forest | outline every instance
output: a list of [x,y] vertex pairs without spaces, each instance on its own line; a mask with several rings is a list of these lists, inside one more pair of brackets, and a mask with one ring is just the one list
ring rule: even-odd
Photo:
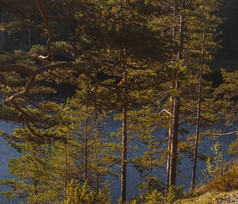
[[[48,0],[0,0],[0,92],[1,96],[0,119],[17,126],[10,134],[1,129],[0,135],[6,139],[9,145],[19,153],[19,157],[9,159],[8,166],[12,178],[0,181],[0,186],[8,186],[2,193],[7,202],[12,200],[18,203],[38,203],[86,204],[127,203],[136,204],[173,203],[186,196],[193,196],[201,186],[197,175],[203,173],[204,190],[230,191],[238,188],[238,140],[237,136],[238,98],[238,1],[233,0]],[[185,184],[178,183],[178,176],[184,157],[191,164],[186,175],[190,179],[188,189],[184,192]],[[132,170],[140,176],[135,187],[138,195],[128,196],[130,179],[127,173]],[[117,197],[111,195],[114,179],[121,184],[117,190]],[[223,143],[230,135],[234,138],[226,150]],[[210,149],[213,154],[208,154],[201,149]],[[214,145],[208,147],[207,142],[212,140]],[[224,154],[229,155],[229,160],[225,161]],[[205,165],[205,170],[199,166],[199,162]]]

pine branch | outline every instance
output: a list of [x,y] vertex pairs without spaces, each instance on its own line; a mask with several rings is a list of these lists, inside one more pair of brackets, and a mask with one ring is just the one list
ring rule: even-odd
[[23,118],[29,130],[32,134],[37,136],[39,137],[40,135],[34,131],[29,123],[27,116],[27,114],[22,110],[24,109],[20,108],[18,104],[15,100],[16,99],[24,96],[28,94],[31,87],[34,85],[36,77],[42,73],[44,72],[58,68],[71,68],[74,66],[70,63],[56,63],[54,64],[46,65],[34,70],[29,67],[22,65],[0,65],[0,72],[20,72],[29,75],[30,78],[26,84],[24,89],[22,91],[15,93],[8,98],[6,99],[5,103],[12,103],[12,104],[20,114]]
[[43,4],[42,0],[35,0],[37,6],[40,12],[49,35],[48,39],[46,43],[47,49],[47,56],[40,55],[39,58],[40,59],[45,60],[51,58],[51,52],[50,45],[52,41],[53,37],[53,32],[49,23],[49,20],[61,21],[66,23],[74,27],[76,34],[68,39],[73,40],[78,36],[78,35],[80,32],[84,33],[84,29],[79,25],[76,24],[72,21],[66,18],[55,16],[48,15],[45,8],[44,3]]
[[48,52],[47,56],[44,56],[40,55],[39,58],[44,60],[50,58],[51,56],[51,52],[50,45],[53,38],[53,33],[51,28],[49,24],[49,20],[43,3],[42,0],[35,0],[38,8],[39,8],[41,15],[43,19],[44,23],[46,26],[48,33],[49,36],[47,42],[46,41],[47,50],[47,54]]
[[0,5],[1,9],[3,6],[7,11],[7,12],[16,14],[16,13],[22,17],[26,19],[29,19],[23,12],[16,8],[10,5],[5,3],[6,2],[0,1]]
[[44,72],[58,68],[71,68],[74,66],[70,63],[66,63],[62,62],[64,63],[58,63],[46,65],[39,68],[35,70],[33,70],[29,67],[22,65],[0,65],[0,72],[20,72],[26,74],[30,76],[30,78],[25,87],[23,91],[15,93],[7,99],[6,98],[6,102],[11,102],[17,98],[27,95],[29,92],[29,90],[33,85],[35,81],[36,76]]

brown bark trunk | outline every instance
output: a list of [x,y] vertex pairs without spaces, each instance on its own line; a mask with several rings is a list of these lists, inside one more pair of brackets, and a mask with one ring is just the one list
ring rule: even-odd
[[[171,152],[170,165],[170,169],[169,186],[174,185],[176,185],[176,180],[177,162],[177,151],[178,139],[179,121],[179,106],[180,100],[178,96],[177,95],[174,99],[173,106],[173,120],[172,129],[171,146]],[[180,83],[178,82],[176,82],[176,87],[175,85],[176,90],[179,90],[180,88]]]
[[204,18],[204,22],[202,40],[201,57],[200,61],[201,65],[200,69],[198,85],[197,111],[197,120],[196,127],[195,144],[193,162],[193,168],[191,184],[191,191],[193,194],[195,187],[196,177],[197,159],[198,150],[199,136],[200,122],[201,104],[201,100],[202,84],[202,80],[203,64],[204,58],[203,60],[204,52],[205,35],[206,27],[206,1],[204,5],[204,11],[205,13]]
[[[174,185],[176,185],[176,181],[177,161],[177,152],[178,140],[179,120],[180,96],[176,96],[174,97],[173,106],[173,113],[172,111],[173,117],[172,128],[171,147],[171,152],[170,165],[169,182],[169,186]],[[184,17],[181,13],[180,17],[180,21],[179,40],[179,50],[177,56],[177,61],[179,61],[183,59],[183,55],[184,37],[184,30],[185,24]],[[181,86],[177,76],[176,75],[175,82],[175,88],[178,92],[179,91]],[[182,6],[181,10],[185,9],[185,6],[186,0],[181,0]],[[176,10],[177,8],[175,4],[175,6],[175,13],[177,12]]]
[[[126,202],[126,178],[127,156],[127,108],[128,104],[127,93],[128,95],[126,88],[124,90],[123,113],[122,124],[122,159],[121,176],[121,192],[122,202]],[[127,84],[127,73],[125,70],[123,74],[124,85],[126,86]]]
[[[36,197],[37,193],[37,183],[38,182],[34,181],[34,194]],[[37,202],[36,200],[35,204],[39,203]]]
[[[172,128],[172,120],[170,123],[170,126],[168,130],[168,148],[169,152],[167,158],[167,162],[166,169],[167,175],[166,173],[167,177],[167,187],[169,187],[170,174],[171,164],[171,141],[173,129]],[[171,95],[170,100],[170,108],[169,110],[172,114],[173,110],[173,106],[172,101],[173,103],[173,98]],[[174,88],[172,84],[171,87],[172,88]]]
[[[167,157],[166,171],[167,179],[167,187],[169,187],[170,172],[170,166],[171,160],[170,162],[171,158],[170,151]],[[171,135],[170,131],[171,133],[171,128],[169,128],[169,135],[168,146],[168,150],[171,150]]]
[[84,163],[85,165],[84,169],[85,167],[84,173],[85,173],[84,177],[85,175],[85,183],[88,178],[88,119],[86,119],[85,128],[85,156],[84,161],[85,159]]
[[198,147],[199,137],[200,121],[201,104],[201,94],[202,78],[202,70],[200,70],[200,76],[198,88],[198,101],[197,114],[196,131],[195,140],[195,144],[193,160],[193,168],[191,184],[191,192],[194,192],[195,187],[196,173],[197,161]]
[[[37,190],[38,185],[36,184],[38,184],[36,180],[34,179],[33,183],[34,187],[34,190],[33,190],[35,197],[38,193],[38,188]],[[34,147],[34,154],[33,152],[34,158],[34,166],[37,166],[35,158],[37,157],[37,153],[35,152],[37,152],[37,148]],[[37,202],[34,203],[37,204]]]
[[66,192],[69,178],[68,177],[68,149],[66,141],[64,144],[65,148],[65,154],[66,152],[65,157],[65,179],[64,177],[65,181],[63,182],[65,182],[64,191],[64,195],[66,198]]

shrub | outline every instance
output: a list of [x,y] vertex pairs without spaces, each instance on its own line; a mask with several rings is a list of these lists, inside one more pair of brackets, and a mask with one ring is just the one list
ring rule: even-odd
[[207,186],[208,190],[221,191],[229,191],[233,190],[238,189],[238,165],[234,165],[231,169],[222,175],[216,177],[213,181],[208,183]]

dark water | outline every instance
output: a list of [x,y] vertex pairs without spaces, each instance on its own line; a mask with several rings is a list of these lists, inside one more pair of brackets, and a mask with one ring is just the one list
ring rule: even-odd
[[[0,181],[13,178],[13,176],[9,173],[8,162],[9,158],[16,158],[21,155],[14,149],[12,148],[8,145],[7,139],[0,137]],[[13,124],[4,121],[0,121],[0,131],[4,132],[9,133],[13,132],[15,127],[17,126],[13,126]],[[14,200],[7,202],[9,201],[5,200],[3,195],[0,195],[0,203],[3,204],[7,204],[7,203],[11,204],[20,203],[18,202],[12,201]],[[5,190],[7,190],[7,188],[3,186],[0,186],[0,192],[2,192]]]
[[[9,179],[14,177],[7,171],[9,170],[8,165],[8,158],[16,158],[20,155],[14,149],[9,146],[7,140],[4,138],[0,138],[0,160],[1,164],[0,169],[0,180]],[[192,171],[192,162],[185,156],[181,158],[181,162],[178,168],[177,185],[184,185],[185,192],[186,190],[187,192],[190,186]],[[131,163],[128,164],[127,175],[128,178],[127,183],[127,197],[129,198],[135,196],[139,193],[139,188],[138,181],[142,181],[140,177],[136,170]],[[120,196],[120,178],[110,178],[109,181],[112,190],[111,195],[114,203],[116,203]],[[218,137],[218,141],[224,144],[225,150],[225,161],[228,161],[231,157],[227,153],[227,149],[229,145],[236,137],[236,135]],[[206,139],[201,143],[199,151],[205,154],[212,154],[211,148],[216,142],[216,140],[210,140]],[[204,180],[202,172],[206,167],[205,162],[198,160],[197,184],[203,184]],[[112,121],[106,124],[105,130],[106,134],[117,131],[121,124],[121,122],[117,121]],[[13,132],[16,126],[12,126],[12,124],[4,121],[0,121],[0,131],[4,131],[8,133]],[[151,173],[154,175],[159,177],[162,181],[166,180],[165,170],[160,170],[155,171]],[[138,153],[133,153],[132,151],[128,154],[129,159],[134,157],[135,154],[140,155],[146,149],[142,144],[139,149]],[[7,202],[1,194],[0,196],[0,204],[10,203],[8,204],[20,203],[20,201],[16,202],[12,201]],[[224,132],[228,132],[233,129],[228,128],[224,128],[224,124],[220,124],[217,128],[223,128]],[[6,187],[0,185],[0,192],[6,190]],[[159,132],[154,132],[156,137],[164,133]],[[129,145],[133,145],[132,141]],[[164,146],[166,149],[166,144]],[[119,167],[117,167],[119,171]]]

